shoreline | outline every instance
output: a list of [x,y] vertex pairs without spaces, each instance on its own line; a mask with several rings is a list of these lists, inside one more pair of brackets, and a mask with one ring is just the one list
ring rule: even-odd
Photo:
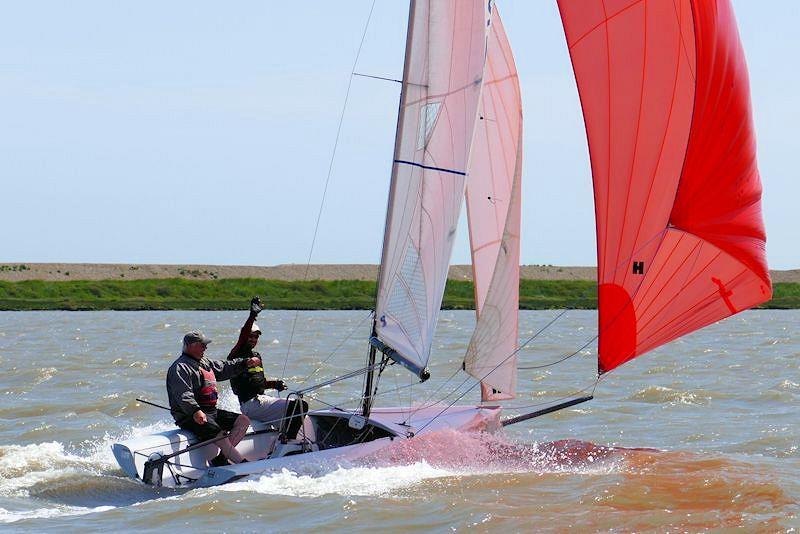
[[[0,281],[15,282],[39,280],[51,282],[58,281],[144,280],[175,279],[193,280],[258,279],[288,281],[321,280],[325,281],[354,280],[374,282],[377,278],[378,266],[374,264],[283,264],[271,266],[207,265],[177,264],[112,264],[90,263],[40,263],[6,262],[0,264]],[[520,273],[521,280],[578,280],[595,281],[597,268],[582,266],[522,265]],[[773,283],[800,283],[800,269],[770,271]],[[451,280],[472,281],[471,265],[452,265],[447,278]]]
[[[181,278],[163,279],[117,280],[77,280],[55,281],[30,280],[13,282],[0,281],[0,310],[11,311],[34,310],[244,310],[252,295],[259,295],[269,309],[306,310],[368,310],[375,306],[376,281],[354,280],[271,280],[255,278],[189,280]],[[521,279],[520,284],[519,309],[595,309],[597,305],[597,286],[595,280],[539,280]],[[451,280],[447,282],[442,309],[474,309],[474,285],[470,280]],[[774,283],[774,299],[759,307],[771,309],[800,309],[800,283]]]

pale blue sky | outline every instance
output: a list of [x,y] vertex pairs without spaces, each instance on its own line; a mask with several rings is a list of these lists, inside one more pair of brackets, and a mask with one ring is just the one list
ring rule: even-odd
[[[30,1],[0,3],[0,169],[3,184],[0,211],[0,262],[105,262],[250,264],[302,263],[306,261],[348,79],[371,0],[285,2],[135,1]],[[525,126],[523,263],[590,265],[595,263],[593,208],[587,149],[577,93],[554,0],[497,0],[518,64],[523,91]],[[799,105],[800,4],[794,0],[734,0],[751,74],[771,268],[800,268],[800,188],[796,160],[800,152]],[[353,84],[313,263],[376,263],[379,258],[399,90],[398,84],[357,78]],[[357,71],[398,78],[401,73],[407,1],[378,0]],[[463,223],[453,262],[467,264],[469,256]]]

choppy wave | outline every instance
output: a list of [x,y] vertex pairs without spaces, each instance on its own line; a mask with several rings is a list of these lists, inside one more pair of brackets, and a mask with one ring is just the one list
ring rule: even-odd
[[[501,434],[467,433],[445,430],[398,442],[378,455],[317,472],[282,472],[232,483],[222,487],[196,490],[181,497],[174,492],[160,492],[125,478],[116,467],[108,445],[121,439],[159,431],[171,426],[165,421],[83,444],[81,453],[67,451],[61,443],[51,442],[34,445],[0,447],[0,496],[33,498],[39,504],[19,511],[0,507],[0,523],[97,513],[156,499],[178,500],[177,509],[185,508],[185,499],[218,499],[220,495],[237,492],[298,498],[319,498],[329,495],[399,499],[417,499],[424,493],[408,491],[421,486],[443,492],[501,490],[508,485],[507,475],[541,485],[541,476],[588,476],[599,483],[612,475],[617,482],[595,498],[594,508],[642,513],[656,506],[688,514],[727,507],[728,526],[738,524],[732,517],[748,513],[768,513],[791,502],[772,476],[745,462],[682,452],[600,446],[586,441],[570,440],[536,443],[517,442]],[[705,525],[701,522],[688,522],[691,526]]]
[[628,398],[629,400],[654,404],[660,404],[667,403],[693,405],[706,405],[711,399],[720,396],[707,391],[699,390],[678,390],[667,387],[659,386],[649,386],[638,391]]
[[377,496],[386,495],[419,483],[425,480],[445,477],[455,475],[448,470],[434,467],[423,461],[412,465],[375,467],[339,467],[329,473],[319,476],[300,474],[285,469],[280,473],[263,476],[255,480],[236,482],[220,487],[220,491],[252,491],[263,494],[299,497],[319,497],[330,494],[336,494],[346,496]]
[[317,474],[287,470],[223,486],[220,491],[252,491],[265,494],[299,497],[318,497],[329,494],[348,496],[384,496],[394,494],[429,480],[455,477],[459,478],[507,473],[566,473],[601,474],[619,470],[628,449],[598,446],[591,443],[573,440],[535,444],[519,443],[500,435],[445,430],[422,435],[410,440],[399,441],[379,454],[359,460],[356,464],[338,465],[328,469],[323,466],[313,466],[313,460],[309,459],[311,467],[308,471],[318,470]]
[[16,445],[0,446],[0,496],[15,499],[35,500],[48,503],[52,506],[21,510],[13,510],[0,507],[0,524],[28,519],[53,517],[65,515],[80,515],[108,510],[120,505],[125,505],[157,497],[153,491],[125,477],[117,466],[110,449],[112,443],[133,437],[158,432],[171,426],[163,421],[156,424],[130,428],[115,435],[107,433],[102,439],[81,443],[73,450],[68,450],[63,443],[54,441],[28,445]]
[[[197,327],[220,339],[236,337],[231,325],[241,314],[216,312],[74,313],[0,314],[0,330],[29,333],[27,337],[2,338],[2,364],[13,371],[6,374],[0,415],[0,529],[52,530],[68,523],[73,529],[148,525],[168,531],[196,518],[209,530],[253,531],[264,520],[277,531],[334,523],[343,530],[355,519],[390,529],[448,530],[475,527],[488,530],[526,531],[533,525],[549,525],[554,530],[698,531],[739,527],[777,531],[798,524],[798,434],[794,410],[800,389],[796,376],[798,341],[785,333],[795,331],[797,312],[753,312],[746,317],[757,326],[743,334],[739,323],[723,322],[609,375],[599,386],[596,401],[579,411],[569,410],[506,429],[508,437],[443,432],[419,436],[354,464],[313,466],[245,480],[218,488],[178,491],[156,490],[126,478],[110,452],[111,443],[173,427],[167,413],[134,401],[140,395],[164,404],[163,377],[181,332]],[[340,332],[350,331],[362,314],[305,312],[309,335],[297,335],[285,374],[289,383],[306,376],[331,349]],[[520,374],[520,399],[560,396],[594,377],[596,361],[589,357],[569,359],[564,365]],[[431,382],[413,388],[414,396],[431,394],[460,363],[474,314],[445,311]],[[594,313],[574,312],[519,356],[523,364],[538,364],[581,345],[595,327]],[[289,339],[295,313],[274,312],[267,323],[270,331],[260,345],[273,375],[281,374],[284,354],[269,345],[270,338]],[[363,366],[363,341],[354,336],[314,378],[330,379],[338,370]],[[323,400],[340,404],[362,390],[346,382],[319,391]],[[550,313],[524,312],[520,332],[535,333]],[[405,370],[389,367],[383,377],[386,389],[410,382]],[[44,327],[65,341],[56,354],[35,334]],[[126,348],[108,343],[122,330],[137,332],[137,340]],[[576,437],[600,443],[646,444],[673,450],[622,448],[562,438]],[[220,407],[238,410],[238,403],[226,384],[222,385]],[[381,399],[400,405],[412,402],[411,388],[391,397]]]
[[57,506],[29,510],[15,511],[5,509],[0,506],[0,523],[12,523],[29,519],[42,519],[69,516],[77,516],[106,511],[116,508],[112,506],[102,506],[91,508],[67,506]]

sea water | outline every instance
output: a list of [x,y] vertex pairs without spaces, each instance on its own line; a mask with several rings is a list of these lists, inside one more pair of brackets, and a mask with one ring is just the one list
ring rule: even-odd
[[[172,531],[188,529],[206,532],[328,530],[511,531],[700,531],[708,529],[787,530],[800,526],[800,429],[797,409],[800,398],[800,311],[748,311],[662,347],[615,370],[596,384],[596,313],[584,311],[521,312],[519,366],[536,368],[519,370],[519,398],[507,403],[506,416],[529,412],[569,395],[595,393],[593,401],[509,427],[497,435],[439,432],[401,443],[356,465],[322,466],[245,479],[220,487],[185,491],[157,490],[126,478],[111,456],[111,443],[173,427],[169,413],[136,401],[137,396],[165,404],[164,373],[179,351],[182,334],[198,328],[214,339],[207,354],[223,359],[232,346],[246,312],[1,312],[0,322],[0,531]],[[295,387],[319,382],[364,365],[370,317],[365,311],[310,312],[264,311],[259,322],[264,333],[259,344],[268,374]],[[400,366],[388,367],[381,378],[377,406],[422,405],[434,401],[475,403],[479,390],[459,369],[474,323],[474,312],[443,312],[432,353],[430,381],[420,384]],[[357,407],[363,382],[358,378],[331,385],[309,396],[313,407],[326,406],[312,398],[345,408]],[[238,405],[227,384],[222,382],[221,406],[235,410]],[[559,365],[547,365],[574,353]]]

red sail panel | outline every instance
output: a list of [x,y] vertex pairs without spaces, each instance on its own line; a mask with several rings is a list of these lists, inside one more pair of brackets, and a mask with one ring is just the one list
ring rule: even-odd
[[684,169],[671,217],[672,224],[714,244],[743,263],[770,286],[765,247],[766,238],[761,209],[761,183],[757,166],[755,132],[753,125],[747,67],[730,1],[706,2],[695,2],[694,15],[697,27],[697,49],[698,79],[695,110]]
[[558,0],[580,94],[590,150],[594,186],[597,229],[599,302],[599,371],[603,373],[662,344],[769,299],[772,293],[764,254],[765,240],[760,207],[760,182],[755,162],[755,150],[746,66],[729,0]]

